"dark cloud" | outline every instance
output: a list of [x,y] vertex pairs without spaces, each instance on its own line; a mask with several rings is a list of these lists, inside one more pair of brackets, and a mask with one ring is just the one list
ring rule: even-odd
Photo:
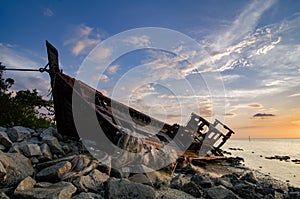
[[261,108],[264,107],[260,104],[249,104],[248,106],[252,108]]
[[263,118],[276,116],[274,114],[262,113],[255,113],[257,114],[253,115],[253,117],[258,118]]
[[233,117],[237,115],[234,113],[227,113],[223,115],[227,117]]

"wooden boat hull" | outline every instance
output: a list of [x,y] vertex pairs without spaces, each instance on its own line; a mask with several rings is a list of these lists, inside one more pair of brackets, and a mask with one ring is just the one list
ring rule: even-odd
[[[58,51],[48,42],[46,41],[50,70],[50,74],[55,113],[58,132],[64,135],[71,136],[85,140],[89,140],[102,144],[97,144],[99,148],[112,153],[119,148],[125,149],[131,152],[138,152],[143,149],[138,145],[148,145],[157,148],[162,148],[166,145],[173,147],[181,156],[186,150],[193,154],[193,156],[221,155],[220,148],[234,132],[226,126],[217,120],[213,124],[207,121],[203,118],[193,113],[190,120],[185,127],[177,124],[172,125],[164,123],[141,112],[109,98],[105,96],[100,92],[94,89],[82,82],[62,73],[59,68],[58,63]],[[148,128],[150,123],[155,126],[160,127],[159,131],[153,130],[153,128]],[[228,132],[225,134],[218,130],[216,126],[220,126]],[[133,143],[130,147],[125,140],[129,140]],[[76,103],[76,109],[72,108]],[[143,136],[134,136],[134,134]],[[123,138],[124,142],[120,142]]]

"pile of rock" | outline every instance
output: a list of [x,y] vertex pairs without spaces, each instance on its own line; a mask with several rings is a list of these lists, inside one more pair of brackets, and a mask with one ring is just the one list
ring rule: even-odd
[[[62,137],[54,128],[49,128],[42,131],[36,131],[23,127],[19,126],[7,129],[0,126],[0,198],[59,198],[63,199],[70,198],[76,199],[93,198],[184,198],[281,198],[299,198],[300,194],[300,189],[291,187],[287,188],[278,188],[257,179],[253,173],[244,168],[243,173],[231,173],[216,177],[205,171],[205,168],[210,166],[203,164],[202,172],[193,164],[181,164],[177,167],[176,172],[173,176],[167,175],[162,170],[142,173],[127,173],[111,168],[107,163],[111,159],[103,152],[103,162],[94,159],[84,148],[80,142],[68,137]],[[236,162],[231,165],[226,162],[225,167],[234,167]]]

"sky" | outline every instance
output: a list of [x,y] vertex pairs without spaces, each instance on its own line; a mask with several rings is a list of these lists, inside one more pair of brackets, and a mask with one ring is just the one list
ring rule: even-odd
[[[73,0],[29,1],[1,1],[0,20],[2,27],[0,38],[0,61],[8,68],[43,68],[47,63],[45,40],[49,41],[58,49],[60,66],[64,73],[90,84],[109,96],[168,123],[186,123],[192,111],[211,121],[217,118],[224,122],[236,132],[234,138],[300,138],[300,0],[274,0],[256,1],[220,0],[198,1],[194,0],[162,1],[79,1]],[[5,76],[15,78],[14,90],[36,88],[46,98],[50,90],[49,75],[31,72],[6,72]]]

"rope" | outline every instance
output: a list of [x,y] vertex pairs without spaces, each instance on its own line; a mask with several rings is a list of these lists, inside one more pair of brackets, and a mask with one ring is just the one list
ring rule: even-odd
[[30,72],[35,71],[37,71],[42,73],[45,72],[49,72],[49,69],[46,68],[50,65],[48,64],[50,63],[46,64],[44,68],[34,69],[23,69],[9,68],[0,68],[0,70],[11,71],[24,71],[28,72],[26,71],[32,71]]

